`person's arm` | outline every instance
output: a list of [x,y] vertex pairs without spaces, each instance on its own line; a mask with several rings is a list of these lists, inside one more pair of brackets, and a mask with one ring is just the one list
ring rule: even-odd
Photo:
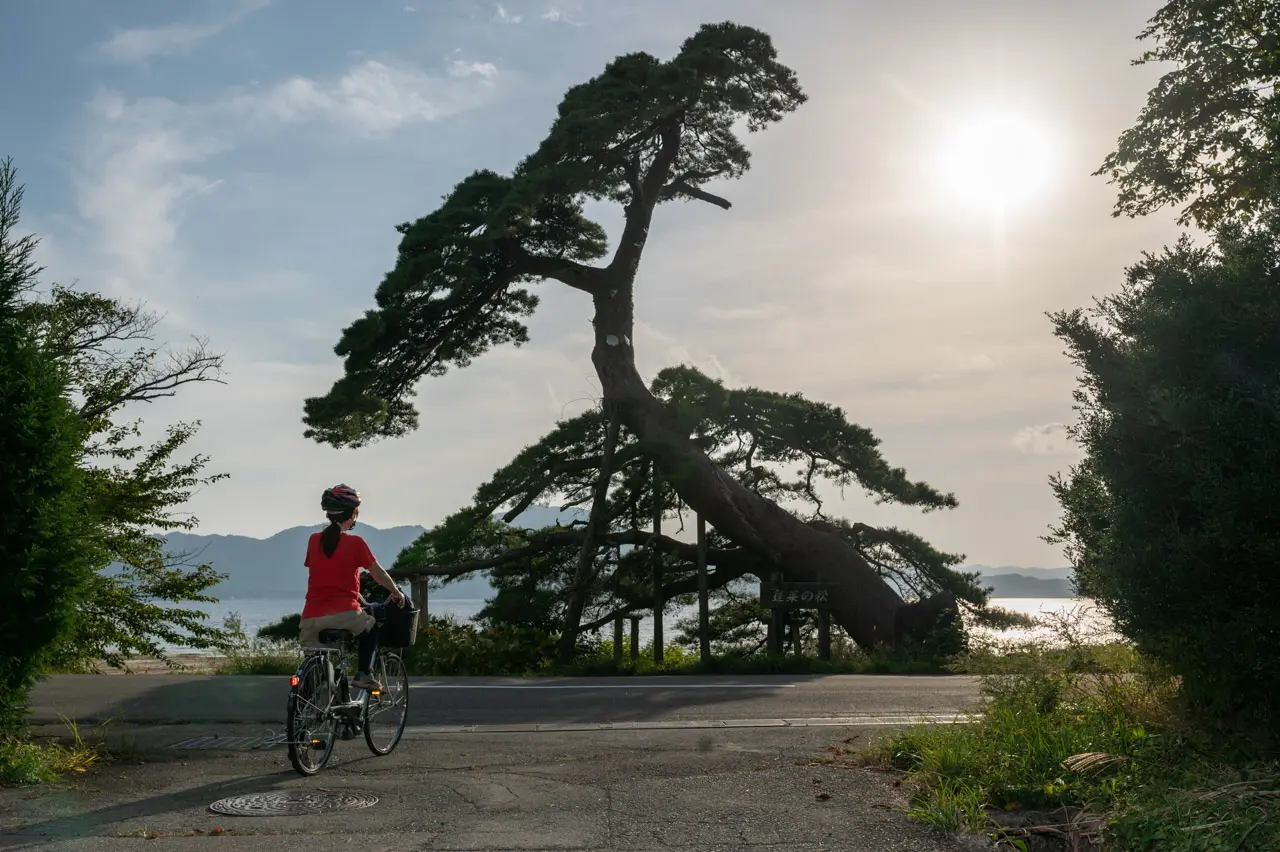
[[375,559],[367,570],[377,582],[391,593],[391,597],[399,604],[402,603],[404,598],[403,594],[394,581],[382,567],[379,562]]

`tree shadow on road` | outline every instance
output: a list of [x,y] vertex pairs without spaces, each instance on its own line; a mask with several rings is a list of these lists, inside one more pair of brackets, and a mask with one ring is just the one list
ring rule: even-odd
[[[716,678],[714,687],[700,686],[693,677],[599,678],[588,681],[512,680],[506,685],[520,684],[525,688],[478,688],[470,679],[433,678],[410,689],[409,725],[569,724],[603,722],[643,722],[708,716],[704,708],[722,706],[738,717],[773,718],[786,711],[795,691],[783,685],[818,680],[821,676],[757,676],[749,678]],[[51,723],[64,716],[84,725],[112,720],[137,724],[251,724],[282,725],[289,691],[288,678],[249,676],[169,676],[135,677],[78,675],[53,678],[37,687],[32,704],[36,722]]]
[[205,811],[212,802],[233,796],[270,792],[299,777],[290,770],[285,770],[234,780],[223,779],[206,784],[44,821],[0,832],[0,849],[14,849],[32,847],[54,841],[94,835],[97,828],[127,821],[142,820],[196,807]]

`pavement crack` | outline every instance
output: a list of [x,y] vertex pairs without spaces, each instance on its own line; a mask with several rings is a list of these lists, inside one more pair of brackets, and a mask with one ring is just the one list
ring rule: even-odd
[[464,793],[463,791],[452,785],[445,785],[445,789],[452,793],[465,803],[477,811],[481,811],[481,806],[478,801]]

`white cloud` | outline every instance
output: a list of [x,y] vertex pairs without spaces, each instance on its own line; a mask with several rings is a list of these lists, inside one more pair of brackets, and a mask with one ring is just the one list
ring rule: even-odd
[[1068,437],[1066,425],[1061,423],[1049,423],[1044,425],[1022,427],[1013,437],[1012,444],[1021,453],[1036,455],[1061,454],[1069,454],[1077,451],[1077,445]]
[[448,72],[450,76],[462,78],[479,76],[488,80],[498,75],[498,70],[494,63],[484,62],[453,60],[450,64]]
[[[368,60],[350,69],[338,81],[327,84],[305,77],[294,77],[263,92],[246,93],[234,99],[233,104],[238,111],[271,123],[288,123],[320,119],[339,125],[359,136],[380,135],[409,124],[434,121],[475,104],[480,93],[473,88],[463,89],[417,69],[391,66],[375,60]],[[496,66],[487,62],[463,62],[455,60],[448,66],[447,75],[453,79],[481,78],[481,84],[489,84],[498,74]]]
[[501,3],[496,6],[493,20],[497,22],[511,24],[517,24],[521,23],[523,19],[522,15],[510,13]]
[[479,69],[460,77],[452,72],[432,75],[415,68],[365,60],[330,82],[298,76],[270,86],[259,86],[216,101],[185,104],[158,98],[128,100],[116,93],[102,93],[90,104],[90,120],[76,183],[78,212],[93,234],[89,238],[97,285],[111,295],[132,300],[146,296],[152,306],[182,323],[181,291],[172,286],[183,278],[184,258],[179,235],[185,211],[203,195],[217,190],[224,179],[215,173],[209,159],[287,126],[321,121],[354,138],[380,137],[407,126],[434,121],[479,104],[498,70],[489,63],[471,63]]
[[272,0],[242,0],[231,15],[221,20],[203,24],[178,24],[118,30],[105,42],[99,46],[100,53],[110,61],[121,63],[138,63],[154,57],[184,52],[203,41],[216,35],[269,5]]
[[413,13],[417,11],[416,7],[409,5],[405,5],[402,10],[407,13]]
[[575,26],[582,26],[582,24],[574,19],[577,10],[571,10],[559,5],[551,5],[547,9],[541,16],[542,19],[550,22],[565,23]]

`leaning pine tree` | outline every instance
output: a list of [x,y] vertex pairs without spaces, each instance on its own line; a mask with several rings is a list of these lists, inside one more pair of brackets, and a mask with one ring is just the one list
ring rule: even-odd
[[[669,62],[639,52],[618,57],[597,77],[568,91],[546,140],[508,176],[480,170],[458,184],[434,213],[397,228],[403,236],[396,265],[376,291],[377,307],[347,328],[335,352],[345,358],[345,374],[325,396],[306,401],[307,437],[336,446],[357,446],[378,437],[403,435],[417,426],[417,414],[409,399],[418,380],[464,366],[495,345],[527,342],[525,320],[539,304],[527,286],[549,278],[588,295],[594,304],[592,356],[608,416],[618,418],[688,506],[701,514],[719,533],[782,570],[789,580],[838,584],[834,616],[851,638],[864,647],[893,644],[908,625],[912,632],[950,608],[950,594],[908,603],[845,538],[814,527],[727,474],[709,458],[670,409],[654,396],[636,369],[634,348],[634,287],[654,212],[664,202],[695,199],[727,210],[731,203],[703,188],[712,180],[741,178],[751,158],[736,129],[763,130],[806,101],[793,71],[779,62],[770,37],[752,28],[726,23],[703,26]],[[626,222],[610,258],[604,229],[584,215],[584,203],[595,200],[621,204]]]
[[[595,501],[611,423],[598,408],[565,420],[520,453],[478,489],[470,505],[446,518],[399,554],[392,575],[413,576],[425,570],[439,586],[480,572],[485,574],[497,592],[476,618],[489,624],[531,629],[558,636],[571,648],[578,637],[624,615],[650,612],[667,602],[682,601],[697,591],[696,546],[679,538],[685,504],[645,455],[643,443],[625,428],[615,437],[603,503]],[[987,606],[988,597],[974,575],[954,570],[963,557],[942,552],[906,529],[873,526],[829,515],[821,495],[828,490],[858,489],[876,502],[912,506],[926,512],[953,508],[957,500],[887,464],[871,431],[848,421],[841,409],[793,395],[752,388],[730,389],[690,366],[662,369],[650,387],[719,467],[755,493],[785,506],[808,524],[839,534],[892,586],[916,600],[944,592],[954,595],[961,609],[995,627],[1010,624],[1010,615]],[[727,605],[715,618],[714,638],[720,646],[733,636],[761,638],[766,609],[743,596],[748,580],[768,580],[772,565],[713,529],[708,537],[709,591]],[[580,510],[598,504],[600,527],[592,535],[580,519],[535,530],[514,526],[531,506],[545,504]],[[576,577],[577,557],[590,534],[586,574]]]

